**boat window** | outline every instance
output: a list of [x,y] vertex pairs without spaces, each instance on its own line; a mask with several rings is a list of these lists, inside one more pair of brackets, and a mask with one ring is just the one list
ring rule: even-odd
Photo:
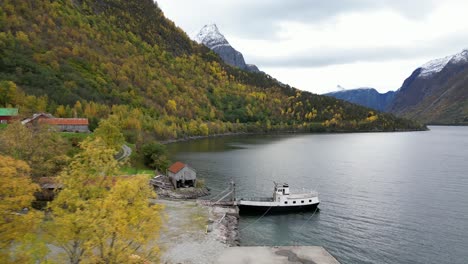
[[287,200],[286,202],[285,200],[284,204],[288,204]]
[[309,202],[312,202],[312,200],[309,200]]
[[293,201],[293,204],[296,204],[296,201]]
[[301,200],[301,203],[304,203],[304,200]]

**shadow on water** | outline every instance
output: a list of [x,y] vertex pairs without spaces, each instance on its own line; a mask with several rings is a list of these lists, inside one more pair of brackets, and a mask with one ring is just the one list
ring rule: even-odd
[[286,139],[291,138],[291,135],[236,135],[234,136],[225,136],[199,139],[168,144],[167,147],[170,157],[174,158],[182,153],[198,153],[221,152],[235,150],[245,149],[250,146],[267,144]]
[[304,233],[310,233],[310,227],[320,220],[320,211],[318,208],[316,212],[291,212],[280,214],[268,214],[262,217],[261,216],[247,215],[241,215],[240,220],[240,227],[239,227],[241,235],[244,239],[240,242],[244,246],[252,246],[259,245],[258,241],[261,240],[261,245],[268,246],[289,246],[302,244],[307,245],[311,245],[311,242],[304,243],[303,236]]

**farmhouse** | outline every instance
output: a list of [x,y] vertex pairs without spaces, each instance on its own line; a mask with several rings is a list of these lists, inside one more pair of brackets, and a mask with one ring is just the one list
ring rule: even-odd
[[186,187],[184,186],[194,187],[196,183],[196,171],[192,168],[185,164],[181,162],[176,162],[169,167],[167,174],[175,188]]
[[0,108],[0,124],[4,124],[9,122],[13,119],[17,117],[18,113],[18,109],[16,108]]
[[51,114],[45,113],[38,113],[33,115],[33,117],[23,120],[22,123],[24,125],[29,125],[46,124],[55,127],[57,131],[64,132],[81,132],[85,133],[89,131],[88,125],[89,123],[87,118],[54,118]]

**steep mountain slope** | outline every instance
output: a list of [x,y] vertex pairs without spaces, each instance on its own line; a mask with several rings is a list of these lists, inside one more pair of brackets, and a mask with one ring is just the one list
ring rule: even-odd
[[8,99],[5,105],[18,106],[23,116],[38,111],[48,111],[59,117],[83,116],[90,118],[93,124],[111,114],[116,115],[129,141],[143,140],[145,136],[153,135],[161,139],[234,132],[282,130],[338,130],[342,131],[416,129],[421,127],[416,123],[385,114],[377,114],[364,107],[360,107],[332,98],[303,92],[278,82],[273,78],[263,73],[252,73],[225,64],[218,55],[206,47],[190,40],[186,34],[163,16],[162,12],[152,0],[136,0],[132,1],[112,0],[37,1],[3,0],[0,10],[0,94],[7,93]]
[[347,101],[353,103],[375,109],[379,111],[386,111],[387,107],[391,104],[395,95],[395,91],[390,91],[386,93],[382,94],[373,88],[358,88],[354,89],[344,90],[323,94],[329,96]]
[[199,43],[204,45],[212,50],[221,57],[224,62],[232,66],[238,67],[238,68],[252,72],[258,72],[259,70],[255,65],[251,64],[246,64],[243,55],[238,51],[232,47],[224,36],[220,32],[216,24],[212,24],[208,25],[205,25],[195,37],[195,40]]
[[468,49],[457,54],[443,58],[431,61],[416,69],[404,82],[401,88],[398,90],[394,100],[388,109],[394,113],[405,117],[414,118],[427,123],[438,123],[447,124],[468,123]]

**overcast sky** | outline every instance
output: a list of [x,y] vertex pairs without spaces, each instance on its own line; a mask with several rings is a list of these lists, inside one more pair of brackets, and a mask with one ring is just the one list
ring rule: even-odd
[[398,89],[412,71],[429,60],[457,53],[468,47],[467,0],[299,0],[157,0],[159,5],[167,17],[193,37],[206,24],[215,23],[233,47],[242,52],[247,63],[255,64],[262,70],[283,82],[303,90],[319,93],[336,90],[337,85],[350,89],[360,87],[373,87],[382,92]]

